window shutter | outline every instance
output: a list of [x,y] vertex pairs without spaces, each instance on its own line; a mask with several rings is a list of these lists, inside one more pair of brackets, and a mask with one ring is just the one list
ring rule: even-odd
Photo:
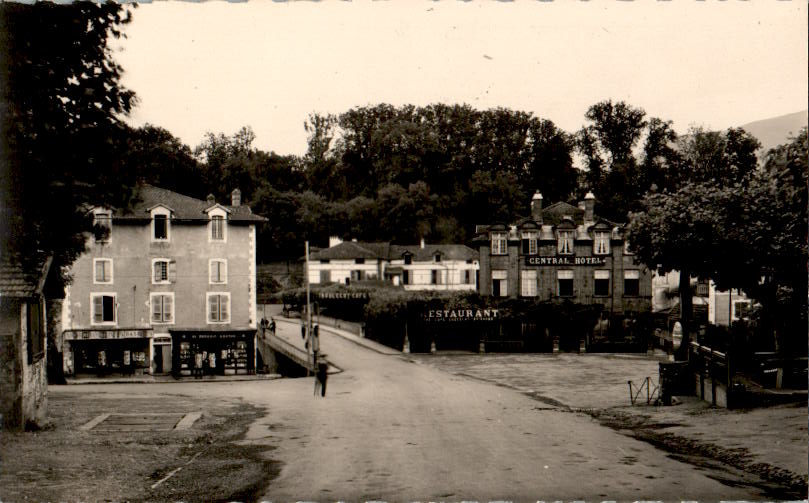
[[156,296],[152,298],[152,322],[161,322],[161,296]]
[[168,264],[168,278],[169,282],[174,283],[176,283],[177,276],[176,269],[176,262],[175,260],[171,260]]
[[220,321],[229,321],[228,306],[228,299],[224,296],[220,296]]
[[173,315],[172,300],[174,299],[169,295],[163,296],[163,307],[164,313],[163,317],[164,321],[168,322],[172,322]]
[[94,322],[99,323],[103,321],[103,297],[99,296],[93,298],[93,310]]

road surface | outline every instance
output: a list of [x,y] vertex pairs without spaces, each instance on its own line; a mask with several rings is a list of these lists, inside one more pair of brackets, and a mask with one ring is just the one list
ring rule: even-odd
[[[506,388],[451,374],[395,356],[377,353],[322,330],[321,349],[343,372],[329,376],[327,398],[313,397],[313,378],[289,379],[239,387],[244,399],[266,407],[267,414],[250,426],[245,443],[275,447],[267,455],[283,463],[279,477],[270,482],[263,499],[275,501],[426,501],[497,500],[530,501],[555,499],[570,500],[760,500],[763,496],[750,488],[730,487],[710,478],[710,472],[671,459],[651,445],[629,438],[602,426],[587,416],[538,401]],[[210,387],[206,392],[233,392],[230,387]],[[292,325],[278,324],[285,329],[296,330]]]

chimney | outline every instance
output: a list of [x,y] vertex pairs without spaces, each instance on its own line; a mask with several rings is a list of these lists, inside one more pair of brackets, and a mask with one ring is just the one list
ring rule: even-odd
[[420,241],[420,248],[423,249],[425,248],[425,241],[423,237],[422,237]]
[[212,205],[216,204],[215,196],[213,194],[209,194],[207,197],[207,203],[212,206]]
[[543,198],[540,192],[537,191],[532,198],[531,205],[531,212],[533,220],[541,224],[542,222],[542,202]]
[[233,190],[231,194],[232,198],[232,204],[231,204],[233,207],[237,207],[241,205],[241,191],[237,188]]
[[588,192],[585,196],[584,205],[584,219],[585,225],[594,223],[594,213],[595,197],[592,192]]
[[329,248],[336,246],[342,243],[342,239],[336,236],[331,236],[329,239]]

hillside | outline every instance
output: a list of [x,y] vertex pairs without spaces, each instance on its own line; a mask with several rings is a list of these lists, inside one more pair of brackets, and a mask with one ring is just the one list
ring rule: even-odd
[[798,134],[802,127],[806,126],[808,120],[807,115],[809,111],[805,110],[803,111],[748,123],[740,126],[758,139],[762,143],[761,155],[765,154],[769,149],[787,142],[790,137]]

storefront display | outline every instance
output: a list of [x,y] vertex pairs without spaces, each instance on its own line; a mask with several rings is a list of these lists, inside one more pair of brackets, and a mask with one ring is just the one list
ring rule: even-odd
[[173,366],[176,375],[185,376],[255,374],[255,330],[217,332],[191,331],[179,330],[171,332],[174,350],[173,354],[174,358]]
[[66,331],[64,335],[64,363],[63,367],[67,375],[78,375],[82,374],[103,375],[117,374],[124,375],[151,373],[149,356],[150,350],[150,331],[146,330],[104,330]]

